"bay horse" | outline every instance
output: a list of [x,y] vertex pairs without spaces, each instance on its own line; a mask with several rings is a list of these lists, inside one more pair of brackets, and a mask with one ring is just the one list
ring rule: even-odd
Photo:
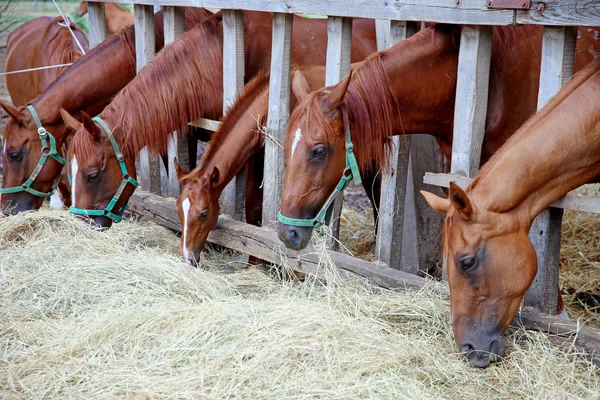
[[[23,185],[36,168],[40,159],[41,148],[36,121],[24,105],[30,104],[38,114],[41,125],[54,136],[58,149],[64,143],[67,133],[59,111],[59,106],[76,115],[82,110],[94,116],[103,109],[114,95],[133,79],[136,72],[134,26],[123,30],[104,41],[74,63],[37,97],[31,97],[15,107],[0,100],[0,105],[10,117],[5,126],[3,137],[4,146],[3,161],[3,187],[15,187]],[[2,212],[7,215],[40,208],[44,198],[27,192],[3,194],[0,198]],[[53,162],[47,162],[30,186],[35,190],[41,192],[47,192],[51,190],[61,172],[61,165]],[[186,28],[189,29],[212,15],[209,11],[199,8],[190,7],[185,10],[186,20]],[[162,48],[164,41],[162,19],[162,12],[155,14],[155,37],[157,50]],[[7,156],[6,149],[11,149],[12,157]]]
[[[460,33],[460,27],[438,24],[369,57],[361,67],[339,84],[310,93],[310,89],[299,73],[294,76],[293,89],[300,102],[291,116],[285,138],[286,174],[277,234],[287,247],[299,250],[306,247],[316,222],[315,218],[338,183],[346,166],[346,142],[352,142],[360,174],[370,174],[372,165],[385,167],[391,135],[427,133],[435,136],[445,156],[450,159],[451,151]],[[534,26],[494,27],[487,117],[481,161],[485,162],[536,110],[542,38],[542,28]],[[593,32],[582,28],[578,42],[575,67],[579,68],[591,60],[600,48],[600,43],[593,40]],[[351,140],[345,137],[349,131]]]
[[578,73],[545,107],[522,126],[481,169],[470,185],[464,190],[451,182],[448,200],[426,192],[421,192],[433,209],[445,215],[443,242],[443,251],[446,258],[451,297],[451,309],[455,339],[459,347],[474,365],[483,367],[503,356],[506,350],[503,335],[516,313],[537,272],[537,256],[528,236],[533,219],[541,212],[570,191],[586,183],[597,182],[600,176],[600,77],[600,60],[596,60]]
[[[151,151],[161,154],[165,153],[170,132],[183,129],[188,122],[201,116],[216,119],[222,115],[223,98],[222,93],[223,70],[222,49],[222,21],[218,18],[211,18],[181,36],[173,43],[163,49],[115,98],[99,117],[107,126],[97,125],[82,112],[83,123],[79,123],[63,111],[64,124],[76,132],[69,150],[69,157],[74,185],[72,193],[72,211],[78,214],[91,216],[96,225],[107,228],[121,218],[115,217],[126,204],[134,189],[133,185],[128,185],[122,193],[120,189],[125,168],[134,179],[133,163],[137,154],[145,145]],[[292,38],[291,62],[299,64],[324,64],[326,52],[327,21],[295,16]],[[261,70],[268,70],[270,66],[270,56],[272,15],[268,13],[244,12],[247,37],[246,60],[246,76],[254,76]],[[375,29],[373,20],[354,19],[353,27],[352,58],[357,61],[363,59],[376,50]],[[120,163],[115,152],[116,146],[107,137],[108,131],[122,150],[124,160]]]
[[[134,15],[125,10],[120,4],[114,3],[104,3],[105,7],[105,15],[107,24],[108,34],[112,35],[118,32],[124,28],[134,24]],[[88,1],[81,1],[76,11],[76,16],[81,17],[88,12]]]
[[[84,55],[68,29],[63,25],[66,21],[61,17],[38,17],[23,24],[9,34],[7,42],[6,72],[10,72],[56,65],[71,64]],[[38,70],[6,75],[6,85],[14,105],[21,108],[41,93],[62,74],[67,70],[68,66]],[[3,156],[10,161],[19,161],[23,154],[13,147],[11,143],[5,142],[4,152]],[[71,22],[70,27],[85,52],[88,48],[88,41],[84,32],[76,25]],[[65,175],[59,182],[57,195],[62,199],[68,199],[69,185]],[[56,163],[55,168],[62,169],[61,156],[48,159],[48,163]],[[53,196],[51,206],[63,206],[62,200],[55,204]],[[6,185],[0,191],[4,193],[7,189]],[[50,198],[51,192],[47,192],[45,196]],[[63,204],[67,207],[71,204],[67,201]]]

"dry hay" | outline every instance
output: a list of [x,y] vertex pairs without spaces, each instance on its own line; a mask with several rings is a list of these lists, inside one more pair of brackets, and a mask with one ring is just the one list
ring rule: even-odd
[[[503,361],[483,371],[469,366],[458,353],[452,340],[447,299],[428,292],[379,292],[362,281],[332,283],[327,288],[315,283],[279,282],[257,268],[245,268],[235,259],[216,254],[208,255],[201,270],[185,266],[176,255],[177,237],[162,228],[125,221],[106,233],[96,232],[64,212],[44,211],[0,219],[0,396],[10,399],[51,398],[279,398],[411,398],[500,398],[597,398],[600,394],[600,382],[597,369],[575,353],[551,345],[543,334],[518,330],[510,333],[508,354]],[[214,270],[237,265],[226,274]]]

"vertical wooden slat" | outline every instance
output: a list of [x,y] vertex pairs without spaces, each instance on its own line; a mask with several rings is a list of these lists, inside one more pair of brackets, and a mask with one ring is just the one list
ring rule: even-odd
[[[167,166],[166,177],[162,176],[163,172],[161,168],[161,176],[162,180],[167,179],[166,187],[161,184],[161,191],[163,195],[174,197],[178,197],[180,192],[180,184],[178,180],[173,161],[176,156],[179,164],[187,170],[190,169],[189,161],[188,138],[183,137],[177,131],[169,136],[167,151]],[[180,35],[184,33],[185,29],[185,9],[180,7],[175,7],[167,6],[163,8],[164,37],[165,45],[173,42]]]
[[[534,307],[545,313],[556,314],[559,285],[560,250],[561,228],[563,209],[550,208],[542,212],[534,221],[529,233],[529,237],[536,251],[538,262],[538,272],[530,288],[525,295],[525,305]],[[543,36],[540,84],[538,95],[538,109],[542,109],[570,78],[573,72],[573,65],[576,37],[576,27],[545,27]]]
[[[155,50],[155,34],[154,7],[144,5],[134,4],[135,31],[136,53],[136,68],[138,72],[153,57]],[[140,153],[140,177],[142,187],[146,190],[159,195],[161,188],[161,178],[159,158],[156,154],[150,154],[145,147]]]
[[269,113],[267,127],[269,137],[265,138],[265,165],[264,172],[262,221],[263,227],[275,222],[280,205],[285,169],[285,155],[282,147],[286,128],[289,120],[290,98],[290,61],[291,39],[293,20],[293,14],[274,13],[273,18],[273,25],[269,103]]
[[[350,71],[352,28],[352,19],[340,17],[328,17],[328,40],[326,62],[326,77],[325,82],[326,86],[335,85],[348,75]],[[333,207],[330,226],[332,231],[333,238],[338,240],[339,234],[340,218],[343,202],[343,194],[338,194]],[[332,248],[337,249],[338,245],[338,241],[334,239],[330,244]]]
[[88,2],[88,14],[89,48],[94,47],[103,41],[108,37],[108,31],[105,13],[105,7],[104,3]]
[[[244,77],[245,73],[244,64],[244,24],[243,11],[231,10],[223,10],[223,83],[224,97],[223,112],[225,113],[233,104],[238,93],[242,92],[244,85]],[[239,220],[243,220],[244,212],[245,170],[242,170],[226,187],[222,193],[220,198],[221,212],[231,216]]]

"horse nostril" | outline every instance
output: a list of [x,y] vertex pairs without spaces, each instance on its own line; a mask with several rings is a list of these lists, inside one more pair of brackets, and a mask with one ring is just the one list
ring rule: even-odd
[[460,348],[461,352],[469,354],[467,353],[474,351],[474,346],[469,342],[463,342],[460,346]]

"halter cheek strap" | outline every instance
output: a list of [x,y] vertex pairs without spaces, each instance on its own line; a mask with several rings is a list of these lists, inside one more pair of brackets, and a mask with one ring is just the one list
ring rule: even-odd
[[325,224],[328,224],[331,217],[332,206],[338,193],[342,193],[348,186],[353,179],[358,184],[362,183],[361,176],[353,149],[353,144],[351,140],[350,128],[348,123],[345,137],[346,157],[346,167],[340,180],[333,191],[327,199],[315,218],[309,219],[301,219],[291,218],[284,216],[279,212],[277,217],[279,222],[288,225],[300,227],[308,227],[317,228]]
[[[120,150],[118,145],[108,125],[99,117],[94,117],[93,120],[97,122],[103,129],[109,138],[110,140],[121,170],[123,178],[119,187],[115,194],[107,206],[102,210],[86,209],[82,209],[71,206],[70,208],[70,212],[77,215],[92,216],[103,216],[109,218],[116,223],[120,222],[128,204],[127,200],[116,212],[114,209],[120,198],[127,184],[131,184],[135,189],[139,185],[137,181],[129,175],[126,165],[124,161],[124,157]],[[69,174],[69,182],[71,178]]]
[[46,198],[51,196],[57,188],[60,181],[60,174],[51,190],[48,192],[43,192],[33,189],[31,186],[43,168],[48,158],[52,158],[63,166],[65,165],[65,158],[61,156],[57,150],[56,141],[53,135],[44,128],[38,115],[33,106],[27,105],[26,107],[31,114],[37,127],[38,137],[42,145],[42,153],[39,161],[36,167],[24,184],[20,186],[6,187],[0,188],[0,194],[9,194],[22,192],[26,192],[35,196]]

